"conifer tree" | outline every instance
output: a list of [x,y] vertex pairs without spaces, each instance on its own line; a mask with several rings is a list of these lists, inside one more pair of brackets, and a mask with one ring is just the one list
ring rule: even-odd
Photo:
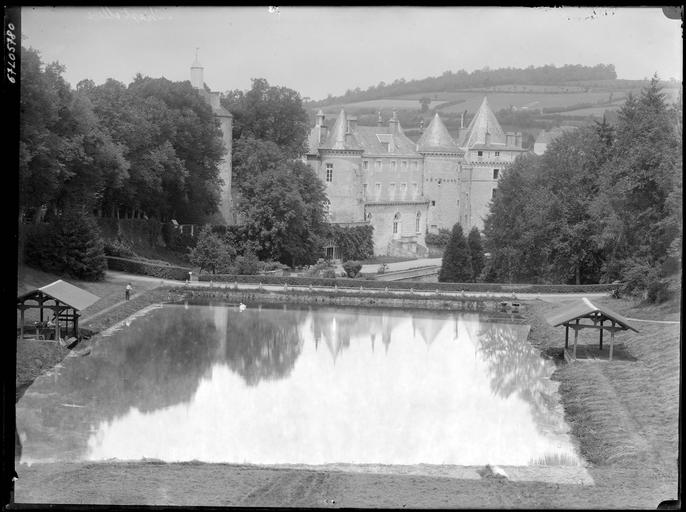
[[104,246],[95,220],[90,215],[84,215],[83,211],[71,210],[62,215],[57,221],[57,236],[55,242],[55,252],[54,257],[59,266],[58,271],[65,272],[77,278],[87,280],[99,280],[103,278],[107,265],[104,250]]
[[479,278],[484,266],[484,255],[483,246],[481,240],[481,236],[478,229],[475,225],[470,231],[467,239],[467,243],[469,247],[471,258],[471,263],[474,283]]
[[443,256],[441,269],[438,277],[439,282],[470,282],[472,279],[472,274],[471,257],[469,247],[463,233],[462,227],[458,223],[453,226],[451,237],[446,248]]

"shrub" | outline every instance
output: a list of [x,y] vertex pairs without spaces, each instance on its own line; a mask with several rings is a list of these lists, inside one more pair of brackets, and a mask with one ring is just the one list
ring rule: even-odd
[[104,242],[104,252],[106,256],[111,256],[129,258],[137,256],[132,249],[128,245],[121,241],[114,239],[116,240],[108,240]]
[[215,274],[218,268],[221,271],[230,267],[232,260],[236,253],[233,247],[227,244],[218,233],[213,232],[212,228],[209,225],[202,228],[197,239],[196,246],[189,251],[189,258],[191,263],[200,267],[200,273],[204,269],[210,270]]
[[355,278],[359,273],[363,265],[358,261],[352,260],[344,262],[342,266],[345,271],[347,276],[351,278]]
[[438,233],[426,233],[425,238],[426,245],[430,245],[443,248],[447,246],[449,239],[450,241],[451,231],[445,228],[440,228]]
[[329,225],[328,237],[333,240],[334,244],[339,248],[341,260],[362,260],[373,257],[373,226],[367,225],[345,227],[334,225]]
[[255,253],[247,250],[243,255],[237,256],[234,261],[232,268],[235,273],[241,275],[256,275],[261,269],[261,263]]

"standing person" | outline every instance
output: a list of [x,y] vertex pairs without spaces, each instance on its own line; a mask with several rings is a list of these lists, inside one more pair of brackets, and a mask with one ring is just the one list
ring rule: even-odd
[[126,287],[125,292],[125,296],[127,301],[130,300],[130,297],[132,289],[131,283],[129,282]]

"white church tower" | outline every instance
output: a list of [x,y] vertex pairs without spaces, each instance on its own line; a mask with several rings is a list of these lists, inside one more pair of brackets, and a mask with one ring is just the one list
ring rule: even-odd
[[205,86],[203,74],[203,68],[198,59],[198,51],[196,48],[196,56],[194,61],[191,66],[191,84],[211,107],[214,115],[219,121],[222,134],[222,141],[227,151],[223,158],[219,164],[220,177],[223,182],[220,201],[219,210],[223,222],[229,225],[236,224],[236,218],[232,202],[231,183],[232,170],[231,166],[232,144],[232,115],[220,105],[220,93],[207,90]]

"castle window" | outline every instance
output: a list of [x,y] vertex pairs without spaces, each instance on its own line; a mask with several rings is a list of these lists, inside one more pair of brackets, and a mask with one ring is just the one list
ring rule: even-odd
[[500,152],[498,151],[495,152],[495,157],[499,157],[500,156]]
[[395,197],[395,183],[390,183],[390,187],[389,194],[390,199],[394,199]]
[[401,183],[400,186],[400,193],[402,198],[404,198],[406,193],[407,188],[407,184],[405,183]]
[[416,198],[418,194],[418,185],[417,183],[413,183],[413,198]]
[[496,190],[498,190],[494,188],[493,190],[492,188],[492,199],[495,199],[496,195]]
[[401,163],[401,169],[403,170],[407,170],[408,164],[409,163],[405,160],[404,159]]
[[368,184],[364,183],[366,184],[363,184],[363,199],[365,199],[366,201],[367,195]]
[[363,164],[363,168],[364,170],[368,170],[369,165],[367,164],[369,164],[368,160],[364,160],[362,164]]
[[379,198],[381,190],[381,183],[375,183],[375,194],[377,199]]
[[413,170],[418,170],[418,161],[414,160],[416,161],[413,161]]
[[496,180],[498,179],[499,175],[499,169],[493,169],[493,179]]
[[416,217],[416,233],[420,233],[421,216],[421,212],[417,212]]
[[395,171],[396,169],[396,162],[395,160],[391,160],[391,171]]
[[432,200],[431,202],[431,206],[435,206],[436,204],[435,200]]
[[375,163],[375,167],[377,171],[381,171],[382,167],[382,161],[380,160],[376,160]]
[[477,151],[477,155],[480,157],[484,156],[483,155],[483,151]]
[[333,164],[331,163],[327,163],[326,166],[326,181],[328,182],[332,182],[333,174]]
[[392,225],[393,232],[394,238],[395,236],[396,238],[399,233],[400,229],[400,214],[399,212],[395,214],[393,221],[393,227]]

